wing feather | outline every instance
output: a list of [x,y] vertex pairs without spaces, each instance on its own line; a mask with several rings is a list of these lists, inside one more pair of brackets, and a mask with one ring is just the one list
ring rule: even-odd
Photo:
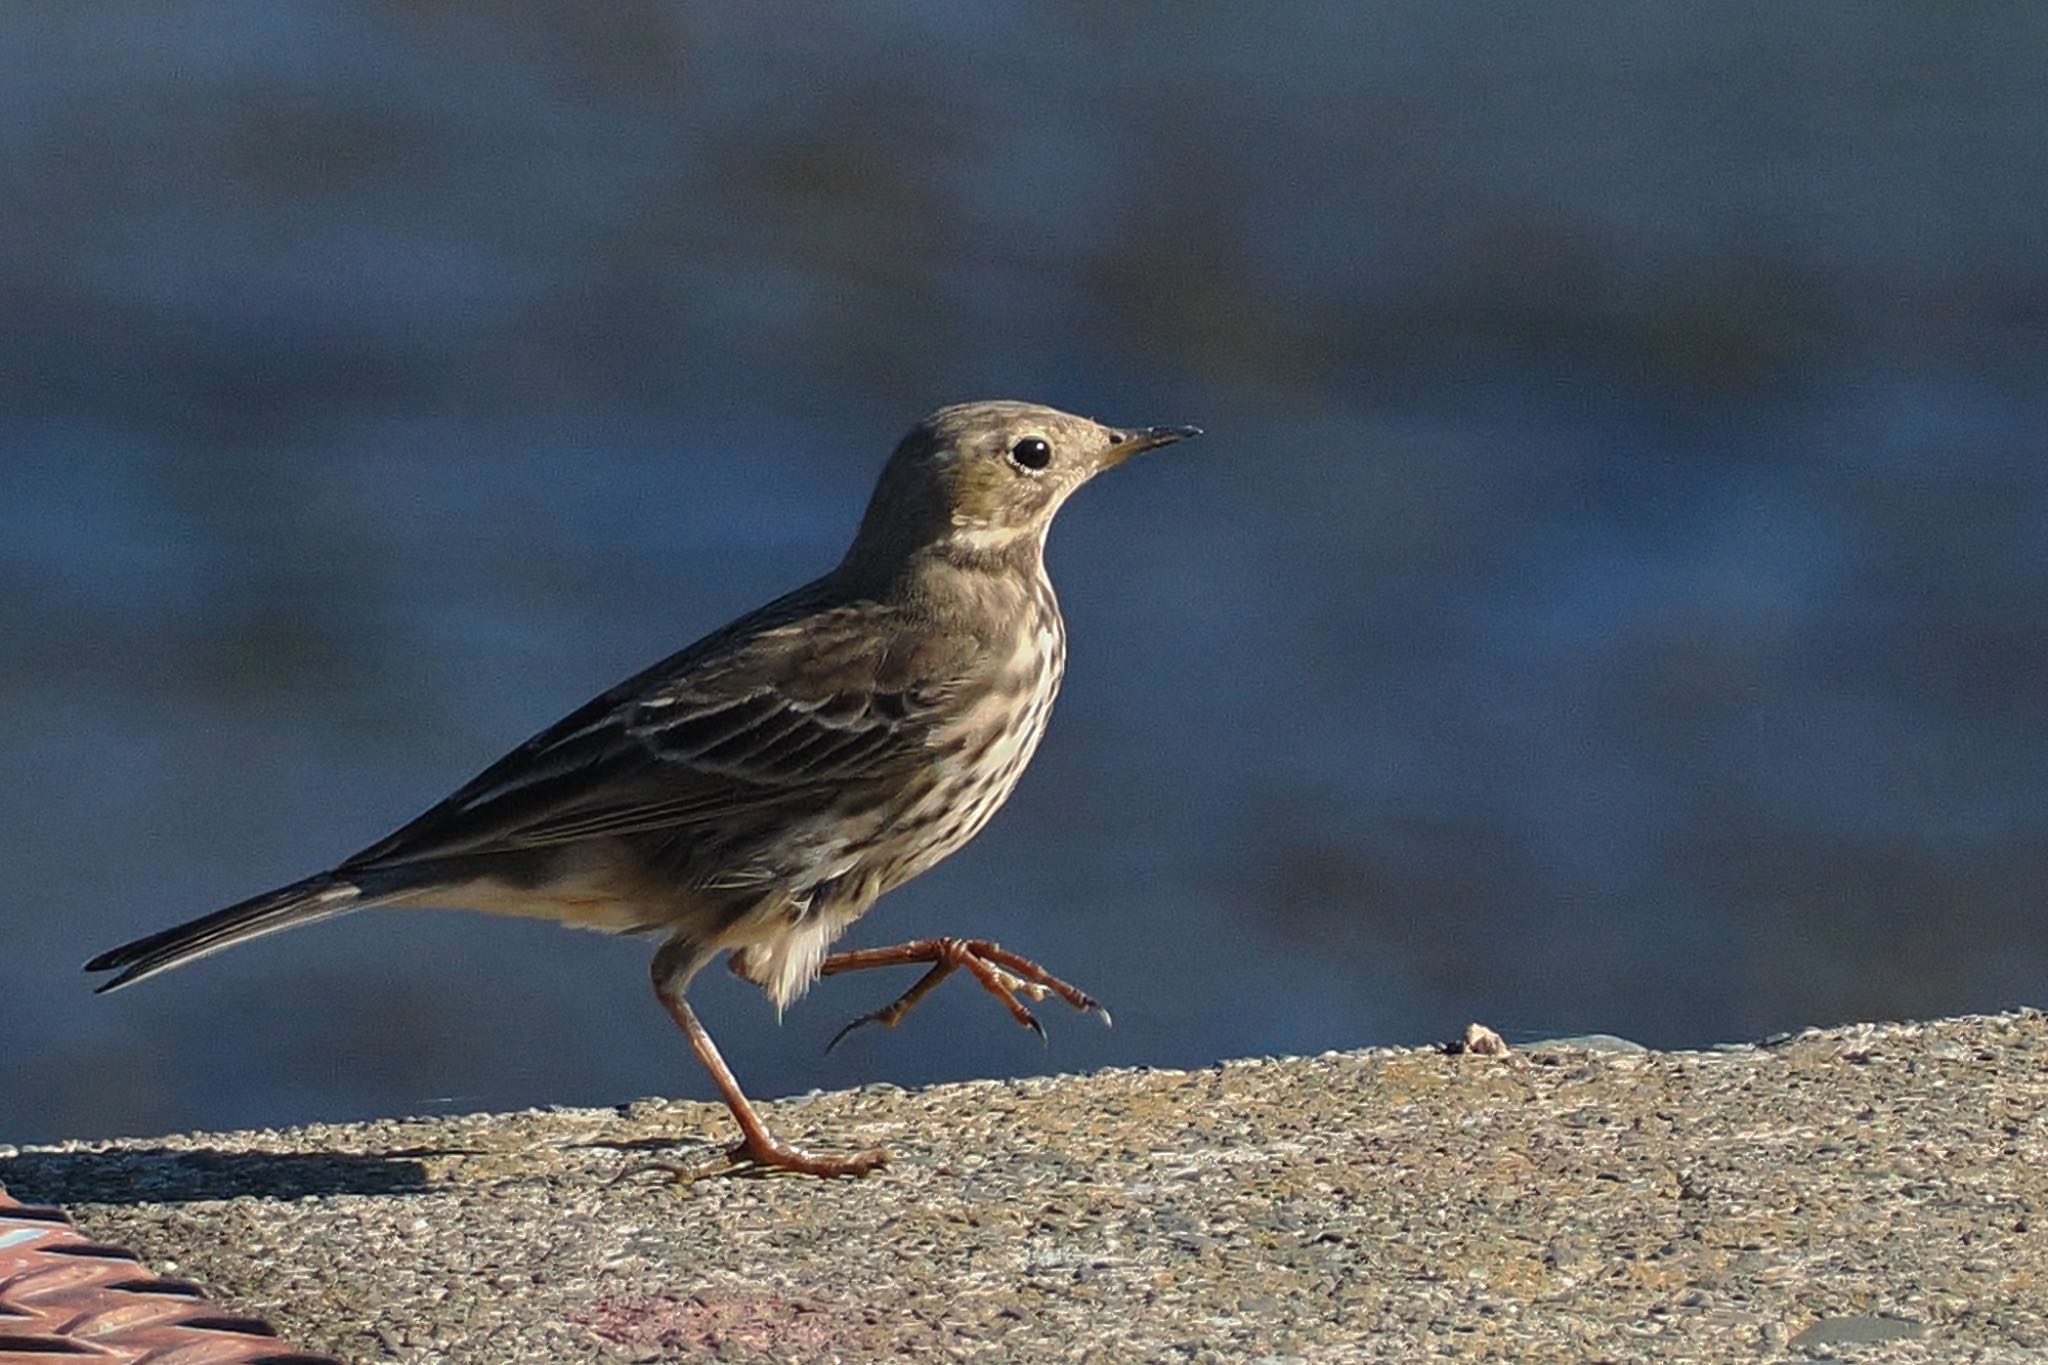
[[347,869],[516,852],[602,837],[663,833],[687,843],[735,827],[758,829],[815,813],[862,782],[892,785],[932,758],[929,742],[943,699],[973,672],[974,650],[925,651],[910,668],[889,650],[890,633],[870,618],[849,630],[845,612],[878,609],[866,603],[792,614],[771,609],[701,642],[607,693],[507,755],[437,807],[342,865]]

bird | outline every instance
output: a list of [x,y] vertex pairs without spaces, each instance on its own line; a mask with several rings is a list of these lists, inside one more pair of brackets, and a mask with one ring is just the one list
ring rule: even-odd
[[1007,800],[1041,740],[1065,670],[1066,630],[1043,556],[1053,517],[1081,484],[1138,454],[1203,434],[1197,426],[1114,427],[1036,403],[994,399],[942,407],[914,425],[886,461],[848,550],[832,569],[621,682],[511,751],[425,813],[329,869],[102,953],[84,965],[110,992],[248,940],[372,907],[464,908],[660,938],[649,968],[656,996],[705,1068],[741,1132],[730,1163],[824,1177],[862,1175],[888,1160],[879,1147],[841,1156],[809,1152],[772,1134],[685,997],[694,976],[720,956],[782,1011],[821,976],[895,965],[924,964],[929,970],[893,1004],[852,1021],[892,1027],[942,980],[963,968],[1025,1025],[1044,1033],[1018,995],[1108,1015],[1089,994],[987,939],[944,937],[834,954],[830,946],[880,898],[966,845]]

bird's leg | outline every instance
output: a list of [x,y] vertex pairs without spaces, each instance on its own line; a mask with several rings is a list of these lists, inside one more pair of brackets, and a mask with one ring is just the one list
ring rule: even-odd
[[873,1022],[892,1029],[913,1007],[956,970],[965,967],[984,988],[1000,1000],[1019,1023],[1045,1037],[1042,1025],[1017,998],[1019,991],[1037,1000],[1052,993],[1079,1010],[1097,1012],[1108,1024],[1111,1016],[1099,1002],[1031,961],[988,941],[946,937],[913,941],[891,947],[843,952],[829,956],[820,964],[820,975],[915,963],[932,963],[930,970],[891,1004],[849,1022],[828,1045],[828,1051],[854,1029]]
[[832,1176],[864,1174],[887,1161],[887,1152],[872,1148],[847,1158],[820,1157],[774,1138],[742,1090],[711,1037],[685,999],[681,988],[687,976],[671,976],[661,972],[663,954],[657,954],[655,979],[657,997],[688,1040],[700,1063],[705,1067],[742,1132],[742,1141],[729,1151],[730,1159],[811,1175]]

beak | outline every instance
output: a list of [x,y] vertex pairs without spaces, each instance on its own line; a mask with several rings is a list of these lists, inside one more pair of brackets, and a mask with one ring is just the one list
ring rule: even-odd
[[1201,427],[1186,425],[1182,426],[1156,426],[1112,431],[1112,443],[1104,458],[1104,467],[1112,467],[1135,455],[1182,440],[1195,438],[1204,434]]

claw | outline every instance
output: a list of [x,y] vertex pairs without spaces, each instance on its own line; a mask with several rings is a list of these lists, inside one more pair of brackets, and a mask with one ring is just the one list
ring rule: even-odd
[[704,1177],[724,1173],[735,1168],[736,1164],[729,1155],[694,1164],[664,1160],[652,1160],[625,1165],[608,1183],[617,1185],[650,1172],[660,1172],[669,1175],[673,1184],[687,1186]]
[[852,1032],[865,1025],[882,1022],[880,1010],[853,1018],[838,1030],[824,1048],[824,1053],[828,1055]]

